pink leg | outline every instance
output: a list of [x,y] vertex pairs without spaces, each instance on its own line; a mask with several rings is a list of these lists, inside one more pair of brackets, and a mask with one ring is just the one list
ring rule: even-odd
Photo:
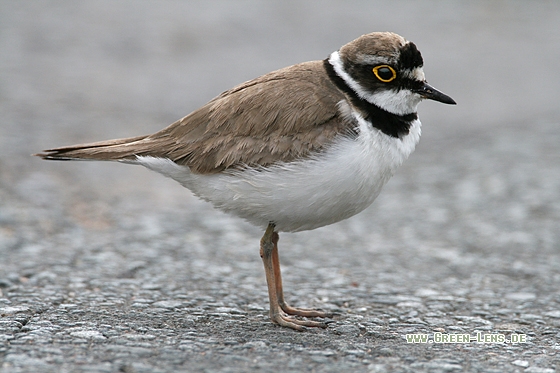
[[270,223],[260,242],[260,254],[264,265],[268,288],[270,304],[270,316],[272,321],[282,326],[288,327],[297,330],[303,330],[303,326],[324,328],[328,325],[322,322],[306,320],[300,320],[288,315],[293,315],[307,317],[330,317],[330,314],[320,311],[305,309],[300,309],[289,306],[284,300],[279,259],[278,254],[278,247],[277,245],[279,237],[278,233],[274,231],[274,225]]

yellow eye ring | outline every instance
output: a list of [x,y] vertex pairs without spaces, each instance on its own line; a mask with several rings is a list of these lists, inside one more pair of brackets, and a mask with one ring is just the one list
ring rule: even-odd
[[387,65],[379,65],[373,68],[373,72],[378,79],[383,82],[387,83],[393,81],[396,77],[397,76],[396,72],[391,66]]

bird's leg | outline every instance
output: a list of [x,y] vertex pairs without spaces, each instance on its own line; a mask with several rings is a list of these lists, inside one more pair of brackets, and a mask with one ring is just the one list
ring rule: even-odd
[[272,321],[282,326],[288,327],[297,330],[303,330],[303,326],[327,328],[327,323],[305,320],[299,320],[289,316],[289,314],[310,317],[326,317],[329,315],[322,312],[310,310],[300,310],[289,306],[284,302],[277,244],[279,238],[278,233],[274,231],[275,225],[270,222],[260,242],[260,254],[264,265],[269,294],[270,308],[270,316]]
[[290,315],[294,315],[306,317],[319,317],[324,318],[333,316],[331,314],[326,312],[310,309],[304,309],[292,307],[284,300],[280,266],[278,250],[278,244],[279,236],[276,232],[274,241],[273,239],[274,247],[272,253],[272,260],[275,278],[276,288],[276,293],[279,304],[283,311]]

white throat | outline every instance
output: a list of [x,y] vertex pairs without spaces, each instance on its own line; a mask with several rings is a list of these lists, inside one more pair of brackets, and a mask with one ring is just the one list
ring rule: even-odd
[[[366,90],[344,70],[344,67],[338,51],[334,51],[329,58],[329,62],[333,67],[337,75],[344,80],[347,85],[361,98],[393,114],[400,115],[405,115],[417,112],[417,107],[421,100],[419,95],[407,89],[393,90],[386,90],[379,92],[371,93]],[[422,69],[417,67],[417,71],[411,72],[416,77],[424,77]]]

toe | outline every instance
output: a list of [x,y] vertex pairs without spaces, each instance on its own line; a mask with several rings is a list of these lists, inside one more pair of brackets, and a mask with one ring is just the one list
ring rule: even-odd
[[316,321],[308,320],[303,320],[297,319],[286,314],[282,312],[276,314],[271,317],[272,321],[283,327],[288,327],[299,331],[303,331],[305,327],[313,327],[326,328],[328,327],[328,323]]
[[310,309],[295,308],[287,305],[283,305],[282,309],[286,314],[291,315],[306,317],[312,317],[329,318],[333,316],[331,313],[316,310]]

